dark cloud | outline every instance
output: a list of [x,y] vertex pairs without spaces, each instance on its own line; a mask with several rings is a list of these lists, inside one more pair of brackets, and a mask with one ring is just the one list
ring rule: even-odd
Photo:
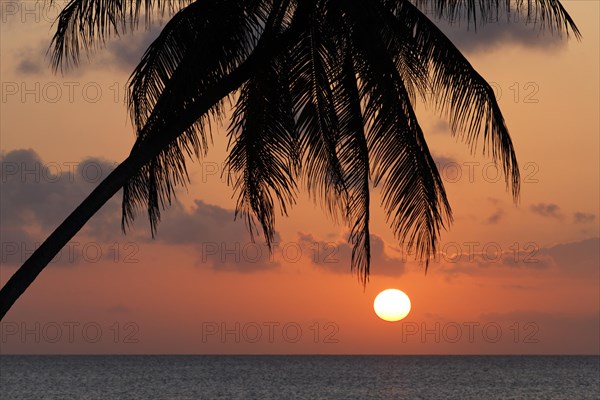
[[42,75],[50,72],[48,53],[49,47],[49,41],[41,41],[39,42],[23,46],[14,52],[12,58],[16,61],[15,72],[17,76],[21,75],[30,76]]
[[600,238],[595,237],[577,242],[567,243],[543,247],[534,242],[524,243],[516,243],[504,248],[498,243],[491,242],[483,243],[471,243],[467,247],[467,243],[447,243],[441,246],[442,251],[436,255],[430,266],[433,273],[442,273],[450,276],[492,274],[500,274],[513,270],[537,270],[572,278],[596,280],[600,279]]
[[436,154],[431,155],[433,156],[435,163],[439,170],[443,170],[448,167],[451,166],[457,165],[458,163],[457,159],[453,158],[452,156]]
[[[89,71],[113,69],[130,73],[140,61],[144,53],[162,30],[159,26],[152,26],[146,30],[142,28],[132,33],[108,40],[105,48],[99,49],[91,54],[90,61],[86,60],[86,55],[82,52],[81,62],[77,68],[66,71],[67,76],[79,76]],[[42,42],[35,45],[25,46],[15,53],[16,65],[15,70],[18,75],[37,75],[50,73],[49,60],[49,42]]]
[[502,201],[496,198],[491,197],[487,199],[492,205],[496,207],[496,209],[489,217],[485,219],[485,223],[488,224],[496,224],[501,220],[505,213],[504,209],[502,207]]
[[560,207],[553,203],[539,203],[530,206],[530,210],[534,213],[544,217],[556,218],[558,219],[562,218],[560,211]]
[[[114,168],[114,164],[105,160],[94,158],[89,158],[82,161],[43,161],[34,150],[16,150],[0,154],[0,175],[2,187],[0,194],[0,218],[2,222],[0,233],[3,253],[2,264],[20,264],[40,244],[40,240],[57,227],[110,171]],[[84,229],[83,233],[98,233],[108,231],[107,226],[112,222],[112,232],[118,232],[119,226],[117,216],[120,208],[117,200],[113,198],[93,217]],[[86,245],[74,239],[58,254],[53,263],[61,265],[72,265],[77,263],[84,254],[76,248]],[[87,254],[96,259],[92,252],[97,248],[95,243],[86,247]]]
[[17,72],[26,75],[30,75],[42,73],[43,67],[39,62],[35,62],[31,59],[22,59],[19,63],[16,68]]
[[151,26],[147,29],[140,29],[130,34],[124,35],[108,42],[106,48],[99,51],[95,56],[97,60],[93,59],[92,64],[100,68],[116,68],[130,73],[139,63],[144,53],[150,45],[159,35],[162,27],[158,26]]
[[501,208],[497,208],[495,212],[486,219],[486,223],[489,224],[496,224],[500,221],[504,214],[504,212]]
[[88,158],[83,160],[65,161],[54,161],[42,160],[34,150],[16,150],[6,153],[0,154],[2,191],[2,214],[3,222],[10,224],[28,223],[34,221],[43,229],[55,227],[84,199],[86,195],[114,169],[115,163],[97,158]]
[[432,273],[442,273],[452,277],[465,274],[470,275],[480,275],[494,273],[502,273],[507,270],[545,270],[554,265],[553,260],[547,255],[539,255],[539,247],[534,243],[529,243],[515,247],[507,248],[496,242],[488,242],[484,243],[474,242],[455,243],[451,242],[440,246],[441,250],[433,258],[429,267]]
[[426,132],[427,133],[431,133],[437,135],[447,135],[451,134],[451,129],[449,124],[447,120],[442,119],[438,119]]
[[[346,241],[339,240],[327,241],[316,238],[310,234],[299,233],[298,242],[302,250],[303,254],[307,254],[310,258],[311,263],[322,269],[333,272],[340,273],[350,273],[352,253],[352,246]],[[371,275],[375,275],[398,276],[403,274],[405,270],[406,260],[388,255],[385,250],[384,241],[378,235],[370,234],[371,258],[370,271]]]
[[562,273],[576,277],[595,277],[597,282],[600,278],[600,238],[596,237],[576,242],[566,243],[540,249],[539,254],[540,257],[550,257]]
[[253,241],[243,221],[234,219],[235,214],[234,210],[222,208],[218,206],[208,204],[200,200],[196,200],[193,208],[189,213],[179,203],[175,203],[170,209],[164,212],[164,217],[159,227],[156,239],[160,242],[171,245],[191,246],[198,253],[198,262],[203,265],[207,264],[212,266],[215,270],[224,271],[251,272],[278,267],[281,254],[280,249],[281,237],[276,233],[275,240],[275,245],[271,254],[261,235]]
[[590,223],[594,221],[596,217],[594,214],[582,212],[578,212],[574,213],[574,222],[578,224],[581,224]]
[[36,29],[39,25],[43,29],[50,28],[57,18],[59,13],[69,2],[68,0],[37,1],[25,0],[11,0],[0,2],[0,19],[3,25],[10,27],[11,31]]
[[[56,32],[56,21],[60,13],[70,2],[61,0],[44,1],[16,0],[2,2],[2,23],[12,27],[17,37],[21,31],[27,31],[40,28],[51,35],[39,43],[22,46],[11,55],[15,62],[17,73],[30,75],[34,74],[49,73],[49,55],[52,51],[50,37]],[[146,15],[142,12],[139,18],[139,25],[135,28],[131,22],[127,20],[127,30],[119,35],[111,34],[105,44],[105,48],[101,45],[92,51],[88,62],[86,51],[82,49],[79,66],[75,69],[67,72],[71,76],[77,76],[88,70],[120,69],[130,73],[134,66],[138,64],[143,54],[152,42],[159,34],[165,24],[179,7],[175,4],[173,12],[167,11],[164,16],[153,15],[150,23],[146,24]]]
[[[44,161],[32,150],[15,150],[0,154],[0,173],[2,188],[0,192],[0,231],[3,254],[2,264],[19,264],[36,247],[36,239],[42,239],[68,215],[114,167],[115,163],[95,158],[89,158],[82,161]],[[345,239],[334,238],[330,240],[301,233],[293,242],[286,242],[277,234],[272,254],[259,236],[253,243],[243,221],[234,219],[235,211],[196,200],[190,211],[177,202],[163,214],[156,241],[168,246],[180,246],[181,250],[192,249],[198,257],[198,263],[220,271],[250,272],[279,267],[280,263],[309,262],[320,268],[343,273],[349,273],[352,249]],[[430,268],[449,275],[481,273],[485,270],[513,268],[533,270],[548,269],[576,277],[594,277],[598,276],[600,238],[593,238],[583,241],[542,248],[534,243],[520,244],[518,248],[504,248],[494,243],[480,244],[469,249],[460,244],[445,243],[439,246],[440,251],[432,261]],[[120,235],[120,196],[115,196],[83,227],[82,236],[95,242],[88,244],[111,243]],[[401,275],[406,267],[407,259],[404,254],[396,256],[386,253],[384,241],[376,235],[371,235],[372,273],[382,275]],[[86,243],[76,242],[68,245],[55,262],[61,265],[78,263],[82,257],[81,248]],[[142,230],[128,232],[127,240],[151,242],[146,224]],[[540,213],[549,217],[559,212],[557,205],[541,203],[534,207]]]
[[[62,222],[117,164],[95,158],[69,162],[55,162],[42,160],[34,150],[14,150],[0,156],[2,188],[0,195],[2,224],[0,233],[3,250],[3,264],[20,264],[40,243],[35,238],[42,239]],[[282,258],[277,247],[271,254],[261,235],[252,241],[243,221],[234,219],[235,211],[196,200],[190,212],[177,202],[164,212],[156,238],[157,242],[170,246],[184,246],[196,252],[199,263],[221,271],[249,272],[278,267]],[[83,227],[82,234],[88,242],[76,238],[67,245],[55,260],[58,265],[74,265],[83,260],[95,257],[94,251],[99,249],[106,258],[114,257],[113,245],[116,238],[128,243],[151,242],[146,219],[142,211],[139,221],[145,229],[131,230],[126,237],[120,236],[121,196],[117,194]],[[276,247],[282,241],[277,233],[275,237]],[[88,257],[81,250],[87,245]]]

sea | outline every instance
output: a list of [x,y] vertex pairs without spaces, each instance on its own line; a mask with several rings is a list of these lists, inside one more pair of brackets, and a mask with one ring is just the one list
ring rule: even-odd
[[0,355],[0,399],[8,399],[273,399],[546,399],[600,399],[600,356],[337,356],[207,355],[148,355],[130,356],[124,355],[68,356],[48,355],[42,356]]

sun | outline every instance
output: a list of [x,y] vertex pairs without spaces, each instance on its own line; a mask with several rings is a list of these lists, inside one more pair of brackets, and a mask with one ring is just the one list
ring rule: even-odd
[[383,320],[393,322],[401,320],[407,316],[411,309],[411,303],[409,297],[403,292],[397,289],[386,289],[379,293],[374,300],[374,309],[376,314]]

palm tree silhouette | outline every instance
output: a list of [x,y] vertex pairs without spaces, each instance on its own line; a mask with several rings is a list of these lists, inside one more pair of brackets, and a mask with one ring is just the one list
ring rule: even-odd
[[427,6],[439,19],[464,19],[475,24],[496,19],[503,13],[521,10],[527,19],[553,31],[581,34],[558,0],[506,0],[195,0],[133,0],[129,1],[70,0],[59,16],[50,59],[56,69],[78,65],[80,51],[88,52],[104,44],[108,38],[136,27],[140,21],[170,11],[176,12],[144,55],[130,78],[128,104],[138,136],[129,156],[86,198],[13,275],[0,292],[0,319],[60,250],[117,191],[123,187],[122,226],[125,231],[141,207],[147,209],[153,236],[163,210],[175,197],[175,187],[188,182],[185,161],[189,155],[199,156],[207,150],[210,133],[210,119],[223,117],[225,102],[237,96],[230,127],[231,148],[227,161],[238,196],[236,214],[243,215],[252,236],[262,230],[267,244],[273,243],[276,203],[284,215],[294,202],[300,181],[313,197],[321,199],[328,213],[350,225],[353,248],[351,265],[364,284],[369,277],[370,257],[369,230],[369,184],[381,185],[382,203],[395,236],[424,261],[435,251],[440,230],[453,219],[444,188],[412,106],[420,96],[448,118],[453,134],[459,134],[474,151],[479,134],[483,134],[483,151],[503,166],[507,185],[516,200],[519,190],[519,171],[509,133],[491,88],[447,37],[419,10]]

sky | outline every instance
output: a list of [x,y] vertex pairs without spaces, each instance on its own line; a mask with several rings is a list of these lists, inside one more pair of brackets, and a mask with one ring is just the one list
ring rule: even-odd
[[[562,38],[518,22],[477,27],[440,24],[474,66],[492,84],[510,131],[521,169],[521,197],[515,205],[492,161],[479,153],[472,155],[466,145],[450,135],[447,123],[422,104],[417,105],[417,113],[441,173],[454,212],[454,223],[441,235],[439,255],[426,272],[395,240],[379,204],[379,189],[374,188],[371,209],[372,274],[365,289],[350,270],[351,249],[347,242],[348,229],[332,221],[303,191],[288,217],[277,217],[277,242],[271,255],[261,240],[252,243],[242,220],[234,220],[235,198],[222,169],[227,149],[227,121],[216,127],[208,156],[188,161],[191,183],[164,214],[155,239],[151,238],[148,222],[141,216],[126,235],[120,231],[120,194],[116,195],[46,268],[0,323],[0,353],[38,354],[600,354],[600,254],[599,57],[599,2],[571,0],[562,2],[581,29],[583,41]],[[43,2],[0,1],[0,68],[1,254],[0,281],[3,285],[32,251],[128,153],[135,138],[124,101],[127,80],[141,55],[160,29],[160,23],[113,41],[74,70],[54,75],[45,54],[51,40],[57,8],[43,8]],[[411,298],[412,310],[404,320],[392,323],[379,319],[372,309],[375,296],[386,288],[399,288]]]

